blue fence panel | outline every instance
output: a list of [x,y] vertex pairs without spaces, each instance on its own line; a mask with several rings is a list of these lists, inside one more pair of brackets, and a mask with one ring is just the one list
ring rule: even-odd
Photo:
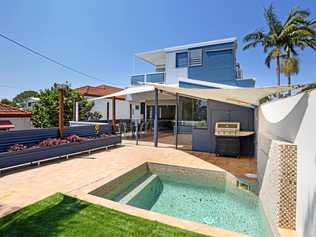
[[64,135],[66,137],[74,134],[80,136],[86,137],[91,136],[95,136],[96,134],[95,126],[93,125],[94,126],[88,125],[90,126],[85,126],[67,127],[65,128]]
[[107,125],[102,125],[100,131],[102,132],[100,133],[104,133],[111,134],[112,132],[112,125],[110,124],[105,124]]

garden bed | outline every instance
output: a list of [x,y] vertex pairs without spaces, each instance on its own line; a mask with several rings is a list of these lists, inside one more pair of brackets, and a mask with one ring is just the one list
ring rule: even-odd
[[121,139],[120,135],[107,135],[107,136],[92,138],[74,142],[62,144],[46,146],[35,146],[25,149],[18,151],[9,151],[0,153],[0,170],[6,169],[11,167],[15,167],[34,163],[38,163],[41,161],[56,158],[67,157],[70,155],[78,154],[80,153],[107,147],[121,143]]

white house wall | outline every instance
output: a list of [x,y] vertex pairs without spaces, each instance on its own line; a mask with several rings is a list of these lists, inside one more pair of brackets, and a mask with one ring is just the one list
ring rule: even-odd
[[[135,102],[139,102],[154,101],[154,92],[145,92],[143,93],[133,94],[128,96],[127,99],[128,101]],[[168,100],[175,100],[175,96],[173,95],[162,93],[158,93],[159,103],[163,103],[163,101]]]
[[[316,236],[316,137],[316,89],[314,91],[283,99],[263,105],[259,110],[259,134],[264,134],[268,135],[273,139],[289,142],[297,145],[297,195],[296,218],[296,229],[298,237],[312,237]],[[258,169],[259,176],[266,169],[263,155],[258,155]],[[266,146],[267,152],[271,144],[268,142],[265,144],[258,144],[258,147]]]
[[[92,107],[91,112],[100,112],[102,116],[101,120],[106,120],[107,118],[107,103],[109,103],[109,120],[112,120],[112,99],[99,99],[101,100],[96,100],[95,99],[93,109]],[[130,119],[130,106],[128,101],[122,100],[118,100],[117,98],[116,103],[116,119]]]
[[166,54],[166,69],[165,67],[166,73],[166,84],[178,84],[179,80],[179,78],[188,78],[188,67],[176,68],[176,52],[171,52]]
[[33,127],[31,120],[29,117],[6,117],[4,118],[0,118],[0,120],[9,120],[15,127],[14,129],[10,129],[10,131],[15,130],[19,130],[32,129]]

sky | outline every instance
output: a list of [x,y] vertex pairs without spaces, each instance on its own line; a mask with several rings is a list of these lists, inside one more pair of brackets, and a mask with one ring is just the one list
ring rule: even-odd
[[[222,0],[124,0],[91,0],[87,1],[69,0],[28,0],[0,0],[0,33],[5,35],[65,64],[102,80],[100,81],[87,78],[62,68],[26,51],[4,39],[0,38],[0,98],[12,98],[18,93],[29,89],[38,90],[50,87],[55,82],[62,83],[67,81],[74,87],[89,85],[97,85],[106,83],[123,87],[127,87],[129,83],[129,78],[131,74],[153,72],[154,68],[150,64],[134,59],[134,53],[150,50],[235,36],[238,40],[237,60],[241,65],[245,78],[256,77],[256,86],[264,86],[275,85],[276,79],[274,64],[271,69],[265,67],[264,60],[265,56],[261,48],[244,51],[242,39],[245,34],[264,27],[263,9],[273,2],[278,15],[284,20],[289,10],[296,5],[310,10],[314,19],[316,18],[316,1],[312,0],[301,1],[286,0],[266,1],[252,0],[232,1]],[[294,83],[306,83],[316,81],[316,53],[309,49],[305,49],[300,55],[300,74],[292,78]],[[282,83],[286,84],[286,78],[282,77]]]

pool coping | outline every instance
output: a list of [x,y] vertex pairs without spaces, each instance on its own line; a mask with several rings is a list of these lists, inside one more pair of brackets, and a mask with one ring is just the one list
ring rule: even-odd
[[[132,215],[151,220],[160,222],[169,225],[190,231],[196,232],[202,234],[215,237],[250,237],[251,235],[242,234],[242,233],[235,232],[205,224],[200,223],[179,218],[143,209],[135,207],[125,204],[109,200],[104,198],[98,197],[90,193],[101,186],[106,184],[111,181],[128,172],[140,166],[138,163],[137,165],[130,167],[126,170],[122,170],[114,175],[109,175],[103,178],[71,192],[66,194],[82,200],[96,204],[112,209]],[[211,169],[203,168],[201,170],[207,170],[224,173],[226,177],[226,181],[229,185],[233,185],[234,182],[238,179],[228,172],[224,170],[220,171]],[[140,165],[144,165],[147,163],[155,163],[163,165],[170,165],[166,163],[162,162],[144,162]],[[177,165],[171,165],[180,167],[197,169],[201,169],[185,165],[181,166]]]

